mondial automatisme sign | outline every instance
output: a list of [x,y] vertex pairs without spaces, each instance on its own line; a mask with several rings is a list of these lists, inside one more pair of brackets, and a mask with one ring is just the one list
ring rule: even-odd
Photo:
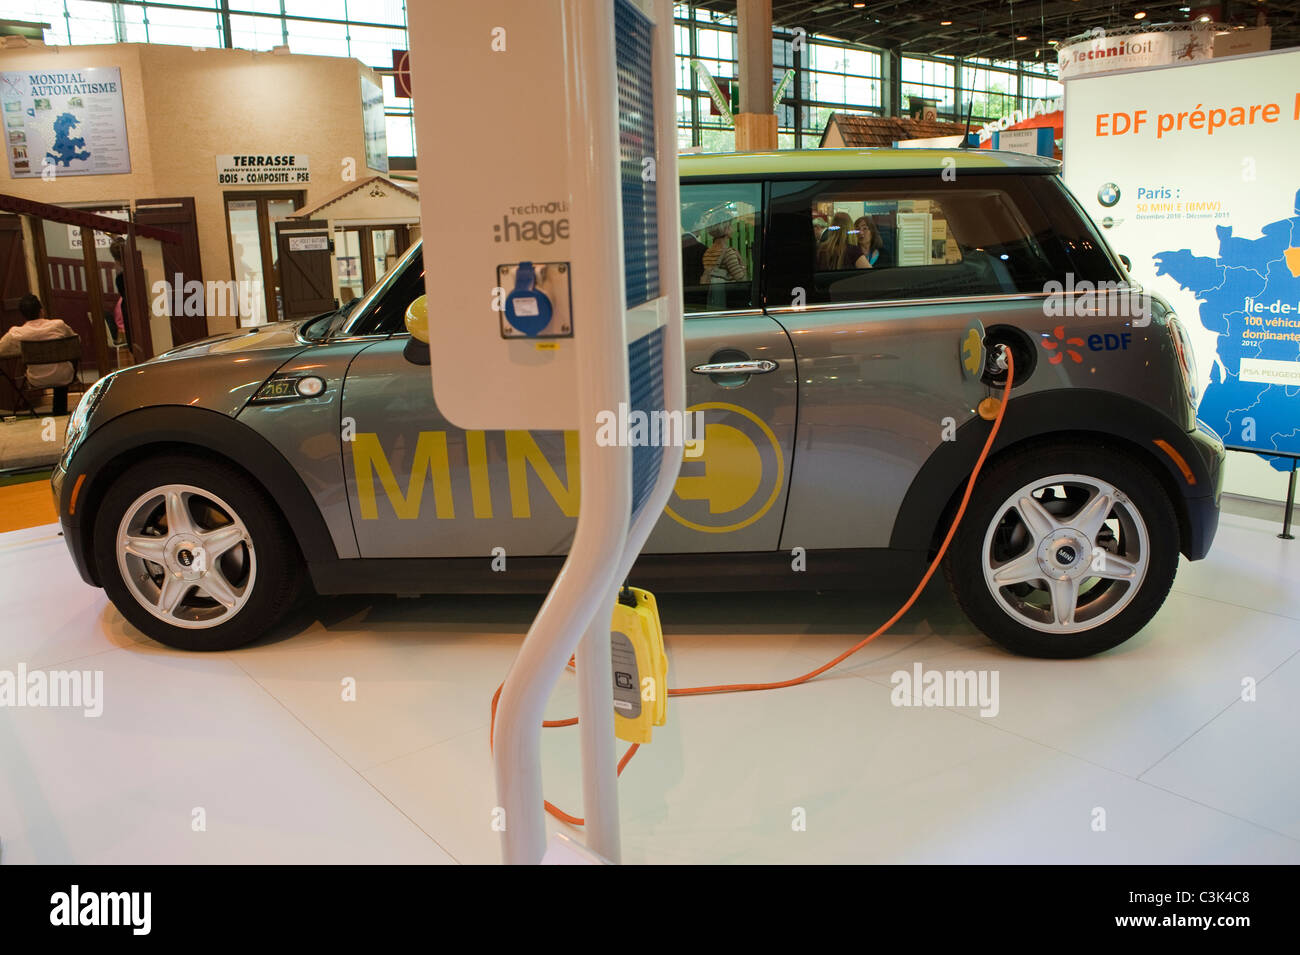
[[11,177],[52,179],[64,176],[122,174],[131,172],[120,70],[116,67],[97,68],[61,68],[55,71],[0,71],[0,112],[3,116],[3,139]]

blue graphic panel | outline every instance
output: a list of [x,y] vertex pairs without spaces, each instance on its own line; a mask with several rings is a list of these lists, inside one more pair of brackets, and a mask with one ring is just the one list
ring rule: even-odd
[[659,297],[658,249],[655,169],[645,161],[655,157],[655,118],[653,96],[653,24],[626,0],[615,0],[617,88],[618,92],[623,241],[626,282],[626,305],[631,308]]
[[[1217,226],[1218,251],[1215,257],[1194,255],[1189,249],[1160,252],[1153,257],[1157,275],[1168,275],[1198,298],[1202,326],[1217,334],[1217,360],[1211,368],[1209,384],[1198,408],[1198,417],[1220,434],[1228,445],[1300,454],[1300,195],[1298,191],[1291,216],[1264,225],[1260,239],[1233,236],[1231,226]],[[1295,384],[1241,380],[1242,359],[1260,359],[1294,364]],[[1292,463],[1284,457],[1266,458],[1276,470],[1289,471]]]
[[[662,414],[664,407],[663,372],[663,347],[664,329],[660,327],[629,344],[630,399],[629,415],[639,411],[645,414],[648,421],[655,411]],[[632,506],[632,518],[635,519],[657,479],[663,458],[662,447],[656,442],[653,446],[643,443],[633,447]]]

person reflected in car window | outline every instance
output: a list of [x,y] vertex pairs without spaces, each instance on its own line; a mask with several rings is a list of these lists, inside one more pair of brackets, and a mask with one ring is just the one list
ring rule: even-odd
[[702,275],[700,284],[708,284],[722,282],[744,282],[748,279],[747,269],[738,251],[728,243],[734,229],[732,219],[710,225],[707,231],[713,242],[704,253]]
[[862,269],[875,267],[879,261],[881,251],[883,247],[883,241],[872,219],[868,216],[861,216],[854,223],[854,228],[858,254],[854,264],[855,268]]
[[814,236],[814,240],[818,242],[820,241],[827,227],[827,220],[826,216],[819,213],[814,213],[812,217]]
[[817,271],[839,271],[854,268],[854,262],[860,253],[855,244],[851,243],[852,220],[848,213],[841,211],[835,213],[830,224],[824,232],[816,250]]

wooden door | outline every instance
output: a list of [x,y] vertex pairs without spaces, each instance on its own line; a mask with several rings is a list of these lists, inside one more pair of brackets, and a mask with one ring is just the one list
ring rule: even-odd
[[20,217],[16,215],[0,215],[0,336],[10,327],[23,321],[17,309],[19,300],[30,291],[24,251],[23,236]]
[[[203,282],[202,268],[194,200],[190,197],[146,199],[136,201],[135,223],[169,229],[181,235],[182,243],[161,243],[164,273],[162,277],[174,290],[178,285],[183,290],[186,282],[194,281]],[[173,347],[206,337],[209,333],[206,312],[195,315],[172,315],[170,321]],[[206,309],[206,294],[200,308]],[[223,303],[226,297],[217,297]]]
[[[24,253],[23,236],[20,217],[16,215],[1,215],[0,220],[0,335],[14,325],[23,323],[23,319],[17,308],[19,300],[30,291]],[[20,405],[8,381],[0,376],[0,408],[15,409]],[[20,381],[24,372],[20,358],[0,358],[8,375],[16,381]]]
[[330,236],[327,222],[323,220],[281,221],[275,225],[283,307],[285,319],[308,317],[336,308],[331,271]]

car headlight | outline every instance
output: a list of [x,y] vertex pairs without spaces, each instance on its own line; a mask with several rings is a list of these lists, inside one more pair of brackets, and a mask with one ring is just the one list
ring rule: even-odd
[[1186,330],[1175,314],[1170,312],[1167,319],[1171,335],[1171,339],[1188,396],[1193,408],[1197,405],[1199,394],[1199,380],[1193,351]]
[[65,439],[60,463],[66,464],[84,435],[87,422],[102,398],[113,375],[109,374],[99,379],[88,387],[69,418],[65,434]]

